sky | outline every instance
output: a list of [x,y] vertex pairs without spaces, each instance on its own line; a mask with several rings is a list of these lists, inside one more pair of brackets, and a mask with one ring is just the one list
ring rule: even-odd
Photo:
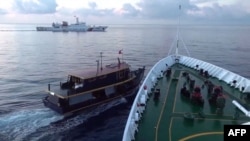
[[66,21],[70,23],[74,23],[77,16],[81,22],[82,21],[91,24],[171,24],[175,23],[179,16],[183,24],[239,24],[250,25],[250,0],[1,0],[0,5],[0,23],[48,23]]

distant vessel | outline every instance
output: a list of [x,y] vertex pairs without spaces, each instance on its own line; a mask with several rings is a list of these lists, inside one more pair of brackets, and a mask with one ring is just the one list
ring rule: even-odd
[[144,75],[145,67],[139,68],[135,70],[131,70],[129,64],[124,61],[122,63],[118,57],[118,63],[109,64],[102,68],[102,52],[101,54],[101,64],[99,67],[99,61],[97,61],[97,69],[81,71],[77,73],[73,73],[68,75],[68,80],[62,84],[60,81],[60,86],[52,87],[49,83],[48,88],[48,94],[43,100],[44,105],[61,114],[67,115],[83,110],[88,109],[101,104],[110,102],[121,97],[128,98],[134,97],[138,90],[141,81]]
[[[250,125],[250,113],[249,109],[250,105],[250,80],[237,74],[223,68],[201,60],[187,56],[182,55],[178,53],[179,43],[179,29],[178,27],[174,54],[170,54],[158,61],[151,69],[144,80],[134,100],[124,131],[122,141],[189,141],[193,140],[206,141],[222,141],[224,137],[228,136],[226,126],[228,126],[237,125],[236,129],[241,128],[245,129],[244,125]],[[178,9],[182,9],[180,5]]]
[[79,32],[83,32],[87,31],[89,27],[87,26],[85,22],[79,22],[79,20],[77,16],[76,19],[76,23],[72,24],[68,24],[68,22],[66,21],[61,22],[63,23],[52,23],[52,26],[50,27],[40,27],[42,26],[36,27],[37,32],[38,31],[46,31],[61,32],[67,32],[72,31]]
[[105,30],[109,27],[107,26],[90,26],[87,31],[101,31],[102,32],[107,31]]
[[61,22],[63,23],[52,23],[52,25],[53,26],[49,27],[40,26],[36,27],[37,32],[38,31],[45,31],[62,32],[72,32],[70,31],[78,32],[95,31],[107,31],[105,30],[109,27],[107,26],[90,26],[88,25],[84,22],[79,22],[79,20],[77,16],[76,19],[76,23],[72,24],[68,24],[68,22],[66,21]]

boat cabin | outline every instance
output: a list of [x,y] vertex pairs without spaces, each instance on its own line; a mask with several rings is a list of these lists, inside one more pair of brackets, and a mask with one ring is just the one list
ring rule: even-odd
[[95,88],[102,87],[110,85],[121,82],[129,78],[130,76],[130,69],[128,64],[124,62],[124,63],[117,64],[113,64],[107,65],[103,68],[102,69],[86,71],[87,72],[81,72],[68,75],[68,79],[66,83],[61,84],[61,88],[64,89],[79,89],[90,90]]

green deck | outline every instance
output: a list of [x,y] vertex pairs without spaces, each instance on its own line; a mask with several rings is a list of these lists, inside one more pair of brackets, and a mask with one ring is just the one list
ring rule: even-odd
[[[243,98],[241,100],[242,94],[236,89],[231,87],[227,84],[214,78],[210,78],[208,79],[214,83],[212,84],[223,86],[223,92],[226,97],[226,105],[221,116],[216,113],[216,107],[209,104],[208,99],[207,88],[205,87],[201,89],[202,96],[205,102],[203,107],[196,105],[190,101],[191,100],[180,95],[180,90],[186,80],[182,75],[183,71],[188,72],[192,79],[195,79],[195,86],[201,86],[204,82],[205,78],[199,75],[198,71],[178,64],[172,67],[172,74],[170,78],[162,77],[158,82],[155,89],[160,89],[161,95],[158,101],[153,100],[153,96],[151,96],[147,102],[146,108],[139,122],[138,131],[135,136],[136,141],[199,141],[223,141],[223,129],[225,124],[240,124],[250,120],[246,117],[241,112],[237,112],[236,107],[232,103],[232,99],[242,102],[246,103]],[[184,118],[184,113],[189,113],[196,117],[193,120]],[[236,113],[239,113],[239,117],[236,119],[234,118]]]

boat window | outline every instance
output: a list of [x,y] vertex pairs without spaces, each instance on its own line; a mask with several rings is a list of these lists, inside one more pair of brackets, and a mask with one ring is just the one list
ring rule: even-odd
[[125,74],[125,78],[126,78],[130,77],[130,73],[129,69],[126,69],[125,72],[124,76]]
[[107,76],[108,75],[104,75],[99,77],[101,79],[105,79]]
[[84,79],[80,79],[80,83],[83,83],[84,85]]
[[76,83],[80,83],[84,81],[83,80],[77,77],[73,76],[70,77],[70,82]]
[[125,74],[125,70],[124,72],[123,70],[119,72],[119,79],[120,79],[124,78]]
[[88,79],[88,82],[93,82],[97,79],[95,77],[93,78]]
[[68,78],[68,82],[72,82],[71,76],[69,74]]

